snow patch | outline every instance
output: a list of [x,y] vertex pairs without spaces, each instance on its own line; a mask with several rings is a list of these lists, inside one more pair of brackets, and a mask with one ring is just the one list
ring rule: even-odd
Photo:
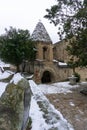
[[1,97],[6,88],[6,87],[8,83],[6,83],[0,82],[0,97]]
[[73,86],[68,83],[70,82],[57,82],[59,83],[47,84],[39,84],[38,87],[44,94],[48,94],[59,93],[64,93],[64,94],[68,93],[72,93],[73,92],[69,89],[75,88],[80,86],[76,85],[73,85]]
[[10,64],[7,64],[0,60],[0,66],[1,68],[6,67],[10,67]]
[[17,85],[18,82],[23,78],[20,73],[16,73],[18,74],[15,74],[10,82],[12,82]]
[[73,102],[70,102],[71,107],[72,106],[76,106],[75,105]]
[[0,72],[0,80],[7,78],[12,74],[14,73],[10,71],[5,71],[3,72],[4,73]]
[[67,63],[62,62],[58,62],[59,65],[62,66],[67,66]]
[[47,126],[44,119],[43,118],[43,114],[40,110],[40,109],[37,104],[34,98],[35,97],[32,97],[31,102],[30,112],[30,116],[32,119],[32,129],[30,130],[45,130],[43,129],[48,127]]

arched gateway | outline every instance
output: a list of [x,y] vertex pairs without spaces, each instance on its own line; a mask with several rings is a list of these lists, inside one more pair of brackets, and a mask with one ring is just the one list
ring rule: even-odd
[[51,82],[52,78],[51,80],[51,73],[48,71],[44,71],[43,76],[42,74],[41,82],[43,83],[47,83]]
[[41,73],[41,83],[49,83],[54,82],[56,77],[55,74],[54,70],[52,70],[52,69],[48,67],[44,69]]

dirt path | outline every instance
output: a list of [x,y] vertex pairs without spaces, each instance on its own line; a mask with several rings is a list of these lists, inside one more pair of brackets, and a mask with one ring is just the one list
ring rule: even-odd
[[62,94],[54,94],[46,95],[47,97],[50,101],[55,107],[55,108],[62,113],[65,118],[66,119],[68,120],[70,124],[72,124],[75,130],[87,130],[87,96],[84,95],[80,93],[80,91],[81,87],[79,88],[74,89],[73,88],[72,93]]

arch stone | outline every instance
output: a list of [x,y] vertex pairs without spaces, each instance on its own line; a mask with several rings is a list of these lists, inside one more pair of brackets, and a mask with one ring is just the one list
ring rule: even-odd
[[[45,81],[42,80],[44,79],[42,78],[45,78],[44,80],[45,80],[46,80],[46,82],[53,82],[55,81],[56,77],[55,71],[51,68],[49,67],[47,67],[43,69],[40,74],[42,84],[44,82],[45,83]],[[49,76],[47,79],[43,76]],[[48,75],[46,75],[46,74],[47,74]]]

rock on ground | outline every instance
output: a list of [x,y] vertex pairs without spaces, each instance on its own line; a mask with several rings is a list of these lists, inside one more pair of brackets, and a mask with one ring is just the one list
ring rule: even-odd
[[[28,95],[29,93],[28,99],[29,97],[29,103],[30,103],[31,99],[31,92],[29,84],[27,80],[23,78],[16,84],[12,82],[8,84],[5,91],[1,97],[0,100],[0,130],[21,130],[22,124],[24,123],[24,119],[23,121],[25,115],[24,110],[25,109],[24,106],[24,94],[26,91],[27,89],[28,91]],[[27,126],[27,121],[26,124]],[[31,104],[29,104],[27,104],[29,105]]]

